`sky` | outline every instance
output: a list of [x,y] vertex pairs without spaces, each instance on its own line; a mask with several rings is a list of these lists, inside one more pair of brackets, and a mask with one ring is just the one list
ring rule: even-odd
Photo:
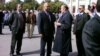
[[[40,3],[44,0],[36,0]],[[9,2],[11,0],[6,0],[6,2]],[[59,0],[65,2],[67,1],[65,0]],[[25,0],[20,0],[23,1]],[[52,1],[53,1],[54,0],[52,0]]]

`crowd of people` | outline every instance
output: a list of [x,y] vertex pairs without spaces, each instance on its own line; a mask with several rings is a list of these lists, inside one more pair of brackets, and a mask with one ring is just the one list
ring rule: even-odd
[[[0,34],[4,34],[2,32],[2,28],[4,28],[4,25],[9,25],[9,27],[12,33],[11,45],[10,52],[10,56],[14,56],[14,51],[16,51],[16,54],[21,56],[21,52],[20,54],[22,43],[23,35],[25,32],[26,25],[27,27],[28,35],[26,35],[30,38],[32,38],[32,35],[34,30],[34,26],[37,25],[38,27],[39,34],[41,35],[40,46],[40,56],[45,56],[45,48],[47,44],[47,52],[46,56],[51,56],[52,52],[52,43],[54,40],[53,51],[59,53],[60,55],[61,56],[68,56],[69,52],[72,52],[71,35],[72,30],[72,25],[74,22],[73,33],[74,35],[75,33],[76,39],[77,48],[78,52],[78,56],[100,56],[100,36],[99,38],[100,32],[100,28],[99,30],[100,24],[100,0],[98,0],[96,5],[94,2],[92,6],[89,6],[88,10],[85,10],[85,6],[84,5],[80,5],[78,11],[80,12],[74,17],[69,11],[69,7],[66,5],[65,4],[61,5],[60,10],[60,12],[58,16],[56,13],[56,15],[51,12],[50,11],[50,6],[48,2],[45,2],[43,5],[43,10],[40,11],[37,16],[37,20],[36,17],[36,15],[33,10],[28,9],[27,8],[25,12],[22,11],[22,4],[17,4],[16,9],[13,11],[12,12],[8,11],[2,12],[0,9]],[[55,37],[54,35],[55,33]],[[16,50],[15,49],[16,46]]]

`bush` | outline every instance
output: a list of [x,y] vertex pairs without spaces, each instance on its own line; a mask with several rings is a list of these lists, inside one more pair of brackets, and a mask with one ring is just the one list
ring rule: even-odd
[[[58,12],[61,5],[65,3],[58,1],[54,2],[50,2],[50,6],[51,12],[55,13]],[[40,4],[40,7],[39,5],[38,10],[42,10],[43,4],[44,3]]]

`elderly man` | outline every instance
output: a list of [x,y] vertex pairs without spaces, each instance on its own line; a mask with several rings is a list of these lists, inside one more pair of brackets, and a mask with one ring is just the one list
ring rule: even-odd
[[66,5],[62,5],[61,8],[61,12],[62,16],[56,21],[58,22],[55,22],[56,27],[57,25],[57,30],[55,38],[53,51],[60,53],[60,56],[68,56],[69,52],[73,51],[72,50],[71,41],[71,28],[73,19],[71,14],[70,13],[68,9],[68,6]]

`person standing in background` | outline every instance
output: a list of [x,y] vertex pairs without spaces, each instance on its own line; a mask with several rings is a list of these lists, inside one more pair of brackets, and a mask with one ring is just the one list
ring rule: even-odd
[[73,31],[76,36],[76,41],[78,53],[78,56],[84,56],[84,50],[82,40],[82,32],[85,24],[90,18],[90,16],[84,12],[85,9],[84,5],[80,5],[79,8],[79,12],[81,12],[77,15],[76,16],[75,22],[74,25],[74,30]]
[[36,24],[36,15],[35,15],[33,10],[30,10],[30,11],[26,13],[26,20],[27,18],[26,22],[27,20],[27,24],[28,36],[30,38],[32,38],[33,33],[35,24]]
[[10,52],[10,56],[14,56],[15,46],[16,48],[16,55],[17,55],[21,56],[20,51],[21,51],[22,41],[23,35],[25,31],[25,15],[26,14],[22,13],[22,4],[17,4],[16,8],[16,12],[15,10],[11,15],[9,19],[9,22],[11,26],[12,35],[11,44]]
[[2,32],[2,25],[3,27],[2,23],[3,25],[3,19],[4,15],[1,9],[0,11],[0,34],[4,34]]

